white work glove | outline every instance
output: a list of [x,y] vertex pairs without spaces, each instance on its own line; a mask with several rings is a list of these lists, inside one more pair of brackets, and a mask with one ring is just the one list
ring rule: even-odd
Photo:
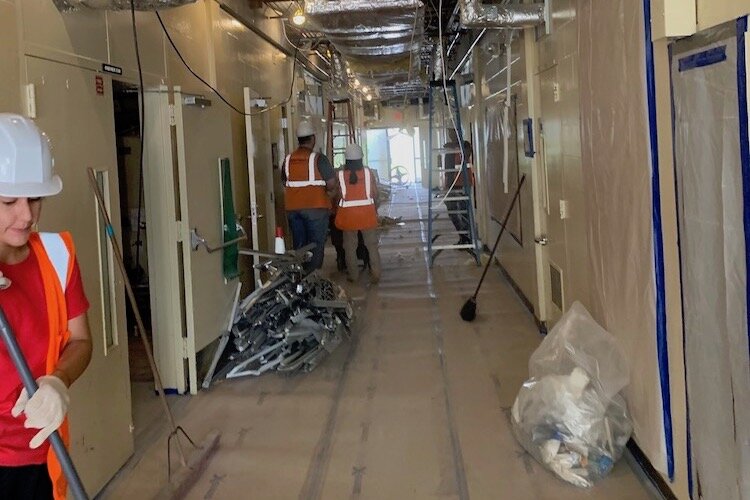
[[26,416],[25,428],[41,429],[32,439],[29,444],[30,449],[36,449],[63,423],[69,404],[68,389],[62,380],[54,376],[43,376],[37,379],[38,389],[30,399],[25,387],[22,391],[11,412],[13,417],[18,417],[24,412]]

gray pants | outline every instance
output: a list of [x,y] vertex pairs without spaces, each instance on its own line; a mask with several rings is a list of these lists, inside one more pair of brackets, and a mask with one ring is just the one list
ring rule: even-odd
[[[359,266],[357,260],[358,232],[356,231],[343,231],[343,246],[344,246],[348,277],[349,281],[356,281],[359,276]],[[381,267],[380,258],[378,248],[379,233],[375,228],[368,230],[362,230],[363,241],[369,253],[371,276],[374,280],[380,279]]]

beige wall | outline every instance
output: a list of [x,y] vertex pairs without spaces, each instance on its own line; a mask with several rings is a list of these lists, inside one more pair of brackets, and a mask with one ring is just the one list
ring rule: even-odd
[[750,0],[696,0],[697,16],[697,30],[700,31],[746,15],[750,13]]
[[515,208],[499,251],[501,263],[534,307],[536,315],[540,316],[536,272],[535,232],[532,177],[532,161],[524,155],[524,141],[523,120],[530,117],[529,102],[529,89],[526,72],[527,60],[524,39],[519,35],[512,44],[511,93],[515,103],[515,129],[509,141],[509,179],[508,194],[503,191],[502,176],[504,140],[498,137],[498,120],[505,105],[507,78],[503,35],[494,31],[488,32],[475,50],[476,119],[477,129],[474,146],[477,169],[477,195],[479,208],[480,234],[484,242],[491,247],[499,233],[499,224],[493,221],[491,217],[502,220],[514,194],[520,176],[528,175],[521,193],[519,208]]

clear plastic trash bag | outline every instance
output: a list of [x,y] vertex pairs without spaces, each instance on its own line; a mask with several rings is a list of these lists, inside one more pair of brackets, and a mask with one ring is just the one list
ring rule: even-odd
[[625,400],[619,393],[629,382],[629,372],[626,358],[617,345],[614,337],[597,324],[582,305],[576,302],[552,330],[533,354],[529,362],[530,378],[521,388],[512,409],[511,417],[514,434],[523,447],[542,464],[563,479],[579,487],[589,487],[608,474],[622,454],[633,431]]

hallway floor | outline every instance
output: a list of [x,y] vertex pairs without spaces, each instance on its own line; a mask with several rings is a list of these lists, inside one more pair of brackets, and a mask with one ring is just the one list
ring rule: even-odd
[[[191,499],[251,498],[256,499],[458,499],[561,500],[582,498],[635,500],[652,498],[625,460],[619,461],[612,474],[591,490],[580,490],[563,482],[545,470],[515,442],[508,414],[518,389],[527,375],[527,360],[541,339],[532,317],[497,270],[491,269],[480,296],[478,320],[470,324],[461,321],[458,311],[475,286],[481,271],[467,253],[443,252],[430,273],[422,250],[427,228],[415,219],[426,216],[425,191],[395,190],[393,203],[380,213],[412,220],[381,235],[382,281],[359,304],[358,326],[352,341],[342,346],[312,373],[288,377],[274,374],[220,383],[179,405],[179,422],[199,441],[214,427],[223,433],[220,447],[190,495]],[[103,498],[150,498],[166,480],[166,439],[162,437],[137,454],[105,491]],[[326,269],[335,269],[335,253],[329,248]],[[340,280],[344,277],[334,271],[326,271]]]

